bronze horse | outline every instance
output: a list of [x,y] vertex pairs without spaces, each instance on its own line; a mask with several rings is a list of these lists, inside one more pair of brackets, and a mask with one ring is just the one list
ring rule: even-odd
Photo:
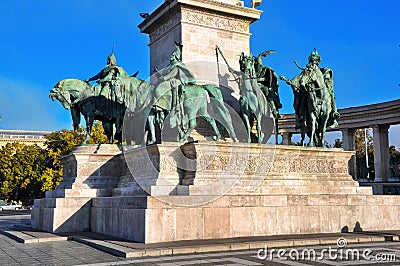
[[[134,77],[118,77],[115,81],[115,85],[120,93],[120,101],[115,101],[111,100],[97,92],[86,83],[77,79],[67,79],[59,81],[50,92],[49,96],[54,100],[58,99],[65,108],[71,110],[71,113],[75,131],[78,127],[80,122],[80,113],[84,116],[86,123],[86,131],[89,136],[94,120],[98,120],[102,122],[107,136],[112,144],[113,140],[112,129],[114,123],[116,128],[115,139],[122,144],[122,136],[123,130],[128,143],[131,139],[137,144],[146,144],[147,140],[147,134],[153,135],[154,133],[152,125],[151,114],[154,113],[154,106],[159,106],[167,112],[171,111],[171,108],[166,108],[164,104],[160,104],[155,97],[155,86],[147,82]],[[185,116],[189,118],[180,125],[176,124],[179,128],[180,135],[179,140],[182,141],[186,140],[196,125],[196,117],[201,116],[209,123],[213,129],[217,139],[221,137],[214,120],[207,112],[207,99],[206,90],[211,92],[210,94],[217,98],[219,89],[209,85],[204,86],[194,85],[184,87],[183,109]],[[230,119],[229,112],[222,107],[217,105],[216,112],[223,116],[228,126],[232,124]],[[233,139],[236,138],[233,128],[227,128]],[[171,106],[169,102],[167,106]],[[228,116],[223,112],[227,112]],[[123,127],[123,123],[127,125]],[[167,91],[166,94],[171,93]]]
[[[295,98],[294,107],[296,111],[296,120],[297,118],[296,128],[301,129],[301,145],[304,145],[304,140],[306,133],[309,138],[308,146],[312,146],[323,147],[325,140],[324,138],[327,127],[332,126],[334,121],[331,119],[332,107],[331,103],[332,101],[332,96],[327,85],[321,78],[317,79],[314,74],[310,76],[308,68],[303,70],[300,75],[296,76],[292,80],[288,80],[283,76],[279,77],[292,87]],[[318,83],[317,88],[314,83]]]
[[[84,116],[86,123],[86,132],[87,136],[90,136],[92,127],[95,119],[101,121],[106,134],[110,143],[114,143],[114,137],[118,142],[122,142],[122,137],[121,132],[124,115],[126,108],[123,104],[113,102],[105,97],[96,95],[95,90],[91,88],[89,84],[77,79],[66,79],[58,82],[50,92],[49,97],[53,100],[57,99],[62,104],[64,108],[71,111],[74,130],[77,130],[80,124],[81,114]],[[113,125],[116,124],[116,132],[113,136]]]

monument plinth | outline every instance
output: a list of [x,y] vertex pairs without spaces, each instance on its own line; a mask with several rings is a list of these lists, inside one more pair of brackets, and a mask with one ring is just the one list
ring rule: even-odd
[[123,164],[120,151],[117,145],[111,145],[103,144],[101,145],[94,145],[78,146],[71,154],[60,159],[63,169],[63,179],[55,190],[46,192],[46,198],[35,201],[32,213],[32,227],[46,231],[53,232],[71,232],[88,231],[90,228],[90,215],[91,199],[95,197],[112,196],[112,191],[117,185],[120,179]]
[[[110,150],[110,144],[100,149],[96,145],[77,148],[64,163],[64,173],[77,173],[74,183],[69,177],[54,191],[47,194],[45,199],[36,200],[32,215],[32,227],[51,232],[76,232],[88,230],[138,242],[151,243],[171,241],[292,234],[329,233],[339,232],[346,226],[351,229],[358,222],[364,230],[396,230],[400,225],[398,218],[400,203],[394,196],[372,195],[371,187],[360,187],[348,173],[348,162],[353,153],[337,149],[328,149],[236,143],[199,142],[179,146],[175,142],[118,152],[116,145],[108,155],[100,151]],[[97,183],[107,190],[99,192]],[[182,155],[190,160],[182,163]],[[100,182],[91,183],[90,178],[94,178]],[[72,158],[80,158],[74,164]]]

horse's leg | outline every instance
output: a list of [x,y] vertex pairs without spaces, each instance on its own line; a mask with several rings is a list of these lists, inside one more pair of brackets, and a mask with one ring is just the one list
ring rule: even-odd
[[219,141],[221,137],[221,135],[219,131],[215,121],[212,117],[206,116],[202,116],[203,119],[210,124],[213,130],[216,135],[216,140]]
[[275,131],[275,144],[278,145],[278,138],[279,130],[278,125],[279,127],[278,122],[279,118],[277,116],[275,119],[274,117]]
[[151,110],[147,118],[147,120],[149,139],[147,140],[147,144],[150,145],[155,143],[156,142],[156,138],[155,117],[156,114],[155,114],[154,110]]
[[324,114],[323,118],[321,122],[321,126],[319,132],[320,130],[320,147],[324,147],[325,142],[324,135],[325,137],[326,127],[329,117],[329,112],[328,114]]
[[246,113],[245,110],[242,110],[242,117],[244,121],[248,135],[248,143],[251,143],[251,130],[249,118],[249,114]]
[[80,117],[80,112],[78,108],[76,107],[72,107],[71,109],[71,113],[73,124],[74,131],[77,132],[79,128],[81,116]]
[[103,125],[104,132],[107,137],[108,141],[109,139],[109,142],[112,137],[112,127],[111,127],[112,125],[110,123],[106,122],[102,122],[102,127]]
[[162,110],[157,110],[155,113],[155,125],[157,125],[155,133],[155,139],[157,143],[161,143],[162,140],[161,139],[162,131],[164,127],[164,121],[168,114],[168,111],[164,110],[160,109]]
[[116,139],[118,144],[122,144],[122,127],[123,121],[121,121],[120,117],[117,116],[115,122],[116,131],[115,134],[115,139]]
[[188,124],[188,128],[186,132],[186,133],[183,134],[183,133],[184,132],[179,129],[180,133],[180,135],[182,134],[184,135],[181,138],[181,135],[179,141],[182,142],[186,141],[189,138],[192,131],[195,127],[196,127],[197,123],[195,115],[194,117],[190,118]]
[[300,145],[303,146],[304,146],[305,140],[305,136],[306,134],[305,129],[306,131],[305,127],[302,127],[301,130],[301,138]]
[[262,116],[261,114],[257,114],[257,127],[258,139],[258,143],[262,143],[264,139],[264,132],[262,130]]
[[216,117],[222,127],[223,128],[227,131],[230,137],[234,142],[238,141],[237,138],[236,134],[234,130],[231,116],[228,109],[225,106],[223,102],[217,99],[214,104],[213,107]]
[[311,123],[310,124],[311,128],[310,133],[310,140],[308,144],[309,147],[311,147],[315,146],[315,141],[316,125],[316,118],[314,113],[312,113],[310,119]]
[[94,121],[94,115],[87,114],[89,115],[85,116],[86,126],[86,141],[88,141],[90,139],[92,128]]

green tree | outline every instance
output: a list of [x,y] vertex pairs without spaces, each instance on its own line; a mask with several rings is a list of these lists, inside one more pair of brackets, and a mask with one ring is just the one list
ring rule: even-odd
[[[45,191],[53,190],[62,181],[62,167],[59,158],[70,154],[75,147],[85,142],[86,138],[83,127],[80,127],[78,131],[68,130],[55,131],[45,136],[46,140],[44,149],[36,145],[27,145],[16,143],[8,143],[0,149],[0,194],[7,200],[20,200],[26,203],[31,203],[33,199],[43,197]],[[98,121],[93,128],[91,137],[87,143],[92,144],[99,144],[108,142],[101,125]]]
[[27,203],[33,196],[42,196],[44,190],[42,190],[44,181],[42,177],[46,167],[44,161],[46,156],[43,149],[36,145],[28,145],[16,143],[7,143],[0,151],[0,191],[3,197],[8,200],[20,200]]
[[62,129],[64,130],[52,132],[44,137],[47,139],[45,143],[46,149],[56,154],[55,155],[60,157],[68,155],[75,147],[81,144],[85,141],[86,137],[85,136],[83,127],[80,127],[77,132],[70,130]]
[[98,121],[96,121],[93,126],[92,129],[91,135],[89,141],[87,141],[87,144],[104,144],[108,143],[108,139],[106,135],[104,134],[104,130],[101,123]]
[[389,169],[390,177],[399,177],[400,175],[399,171],[400,161],[400,150],[396,150],[396,147],[394,146],[390,146],[389,149]]
[[45,159],[44,163],[46,167],[45,171],[43,172],[42,179],[46,181],[42,186],[42,190],[45,191],[53,190],[60,183],[62,179],[62,172],[63,168],[59,160],[59,158],[67,155],[71,153],[74,148],[84,142],[86,138],[83,127],[80,127],[77,132],[70,130],[66,130],[56,131],[49,134],[45,136],[47,140],[46,139],[45,146],[46,146],[45,153]]

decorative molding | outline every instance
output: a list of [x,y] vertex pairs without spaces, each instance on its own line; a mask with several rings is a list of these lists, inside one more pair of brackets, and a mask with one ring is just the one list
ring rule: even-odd
[[248,20],[236,18],[232,16],[227,16],[215,13],[211,13],[204,10],[198,9],[186,8],[182,8],[182,23],[190,23],[196,25],[202,26],[228,31],[233,31],[233,32],[249,34],[250,24],[251,22]]
[[327,160],[327,158],[315,158],[297,159],[284,156],[280,157],[275,157],[271,171],[275,173],[288,173],[311,174],[348,174],[348,163],[346,159],[340,160],[339,159],[333,160]]
[[193,1],[183,0],[179,0],[177,1],[183,4],[192,5],[195,3],[195,5],[199,7],[212,6],[214,10],[229,9],[232,13],[232,11],[241,12],[245,12],[246,14],[250,14],[254,16],[259,16],[262,12],[261,10],[253,9],[254,8],[249,8],[237,5],[229,4],[220,1],[210,0],[197,0]]
[[176,11],[177,12],[172,13],[168,18],[159,23],[155,29],[151,32],[150,37],[150,43],[152,43],[156,41],[162,36],[177,26],[180,25],[182,19],[181,18],[181,13]]

